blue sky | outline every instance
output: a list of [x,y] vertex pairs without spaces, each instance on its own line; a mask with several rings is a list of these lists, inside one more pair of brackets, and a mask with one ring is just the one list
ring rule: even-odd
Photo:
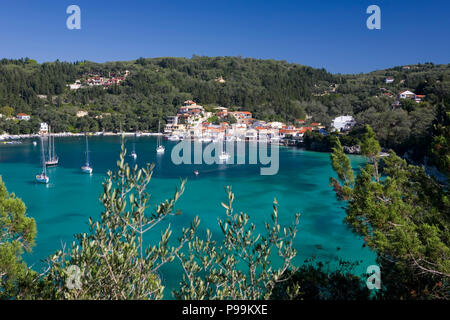
[[[15,0],[2,0],[0,14],[0,57],[12,58],[29,57],[41,62],[59,60],[72,61],[85,59],[98,62],[134,59],[140,57],[158,57],[165,56],[190,57],[194,54],[212,56],[238,56],[282,60],[326,69],[334,73],[360,73],[393,66],[422,62],[449,63],[450,43],[450,1],[386,0],[312,0],[306,1],[284,0],[220,0],[192,0],[188,1],[174,0],[129,0],[125,1],[103,0],[37,0],[33,1]],[[67,30],[66,25],[66,7],[76,3],[81,9],[81,30]],[[381,30],[368,30],[366,26],[366,8],[374,3],[381,8]]]

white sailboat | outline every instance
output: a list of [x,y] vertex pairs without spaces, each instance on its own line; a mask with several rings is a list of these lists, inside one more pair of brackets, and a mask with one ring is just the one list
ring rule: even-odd
[[86,161],[85,165],[81,167],[81,169],[83,173],[92,174],[93,169],[92,168],[90,165],[89,156],[88,142],[88,138],[86,134]]
[[158,133],[157,142],[157,146],[156,150],[157,154],[163,154],[165,152],[165,148],[161,143],[160,125],[160,122],[159,120],[158,127]]
[[135,148],[136,133],[134,138],[133,145],[133,151],[132,151],[130,156],[135,160],[137,159],[137,154]]
[[224,139],[223,148],[223,149],[220,155],[219,156],[219,160],[223,161],[227,161],[230,157],[230,156],[226,151],[226,146],[225,141]]
[[47,176],[45,158],[44,149],[43,140],[41,136],[41,156],[42,170],[41,174],[37,175],[36,176],[36,181],[39,183],[48,184],[49,182],[49,177]]
[[48,149],[48,160],[45,162],[46,166],[50,167],[51,166],[57,166],[59,162],[59,159],[55,152],[55,148],[54,137],[51,133],[51,130],[49,126],[49,135],[48,140],[49,138]]

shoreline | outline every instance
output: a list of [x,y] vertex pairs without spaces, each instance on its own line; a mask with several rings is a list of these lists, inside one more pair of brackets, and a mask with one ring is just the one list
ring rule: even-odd
[[[17,135],[3,134],[0,137],[0,141],[2,141],[28,139],[38,138],[42,136],[48,136],[48,134],[21,134]],[[131,136],[136,134],[135,132],[125,132],[121,133],[107,132],[87,132],[87,136],[118,136],[122,135],[127,136]],[[64,132],[60,133],[52,133],[51,135],[55,137],[75,137],[84,136],[86,133],[77,133]],[[137,134],[139,136],[153,136],[164,135],[161,133],[146,133],[142,132]]]

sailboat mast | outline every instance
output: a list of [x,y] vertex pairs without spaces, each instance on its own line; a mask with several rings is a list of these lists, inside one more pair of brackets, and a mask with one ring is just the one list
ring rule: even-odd
[[89,157],[88,142],[88,138],[86,134],[86,165],[89,166]]
[[55,153],[55,145],[54,136],[52,136],[52,157],[55,158],[56,158]]
[[42,136],[41,138],[41,160],[43,169],[42,174],[46,176],[46,165],[45,161],[44,146],[44,142]]
[[50,162],[52,158],[51,153],[51,128],[49,125],[49,132],[48,141],[49,139],[48,144],[48,159]]
[[161,144],[160,137],[160,121],[159,119],[158,126],[158,135],[157,142],[158,148]]

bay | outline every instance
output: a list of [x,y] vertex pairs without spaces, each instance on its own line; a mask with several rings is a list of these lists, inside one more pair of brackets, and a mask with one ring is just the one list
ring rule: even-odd
[[[260,176],[260,166],[247,164],[175,165],[171,160],[171,151],[176,143],[165,141],[166,151],[164,155],[156,155],[156,137],[137,137],[136,142],[137,164],[155,163],[154,175],[149,187],[153,208],[161,201],[173,196],[180,179],[187,178],[186,190],[176,205],[184,214],[171,218],[148,236],[147,242],[157,241],[163,228],[170,224],[174,231],[174,238],[197,216],[201,218],[200,234],[204,234],[207,228],[211,230],[216,239],[220,239],[220,231],[216,219],[225,217],[225,210],[220,204],[226,200],[224,186],[231,186],[235,196],[235,210],[248,213],[258,232],[264,232],[264,222],[269,221],[272,210],[272,203],[275,197],[279,204],[279,218],[282,225],[290,224],[297,212],[301,214],[299,229],[295,242],[298,254],[294,261],[297,266],[313,256],[319,260],[337,263],[339,259],[363,262],[355,269],[355,273],[363,274],[368,266],[375,263],[375,253],[363,246],[363,240],[354,234],[343,221],[345,215],[344,202],[338,201],[329,183],[329,177],[334,176],[328,154],[307,151],[295,148],[280,147],[279,156],[280,165],[278,174],[270,176]],[[90,159],[95,172],[91,175],[82,174],[80,168],[84,163],[84,137],[55,137],[56,151],[60,159],[60,166],[47,170],[51,181],[48,185],[37,184],[33,178],[40,172],[40,147],[32,144],[32,140],[24,140],[22,144],[10,145],[0,144],[0,173],[9,192],[13,192],[25,202],[28,215],[36,219],[38,231],[36,243],[32,253],[26,255],[24,260],[36,270],[41,270],[44,265],[43,260],[64,245],[70,246],[74,239],[73,235],[87,231],[88,218],[99,219],[102,208],[99,198],[103,190],[102,184],[108,170],[114,170],[119,156],[120,138],[115,136],[111,137],[89,136]],[[175,263],[161,269],[161,277],[168,289],[175,288],[180,278],[180,267]],[[351,156],[352,166],[357,169],[364,161],[363,157]],[[127,149],[131,152],[133,138],[126,138]],[[198,177],[193,174],[194,170],[200,171]],[[132,158],[128,157],[128,161],[133,164]]]

